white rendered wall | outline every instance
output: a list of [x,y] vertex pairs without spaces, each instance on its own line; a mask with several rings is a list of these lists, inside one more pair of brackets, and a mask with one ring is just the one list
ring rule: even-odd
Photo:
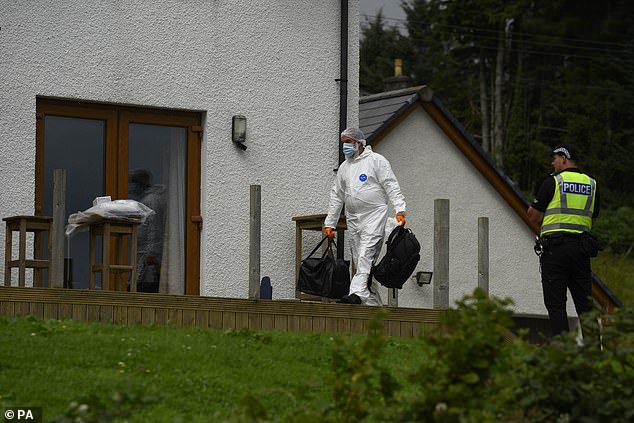
[[[0,169],[0,216],[34,213],[36,95],[122,104],[202,111],[206,112],[202,152],[202,196],[201,295],[243,297],[248,295],[249,185],[262,185],[262,244],[261,275],[272,278],[274,298],[294,298],[294,216],[326,212],[332,170],[338,161],[339,105],[340,15],[340,1],[286,0],[264,1],[230,0],[198,1],[170,0],[92,1],[74,0],[65,2],[0,0],[0,154],[4,161]],[[358,121],[358,1],[351,1],[349,15],[349,63],[348,122]],[[242,114],[247,117],[247,152],[240,151],[230,142],[231,115]],[[0,242],[0,256],[4,257],[4,242]],[[0,240],[4,240],[4,224],[0,230]]]
[[[477,217],[489,217],[490,269],[490,294],[501,298],[510,297],[514,300],[516,312],[545,314],[540,279],[538,258],[533,251],[534,235],[500,195],[448,138],[422,108],[418,108],[374,147],[376,151],[388,158],[399,181],[407,203],[407,223],[421,243],[421,258],[417,270],[433,271],[434,199],[450,199],[449,289],[450,305],[476,288],[478,279],[477,256]],[[399,293],[399,306],[432,308],[433,304],[432,285],[419,286],[410,279]]]

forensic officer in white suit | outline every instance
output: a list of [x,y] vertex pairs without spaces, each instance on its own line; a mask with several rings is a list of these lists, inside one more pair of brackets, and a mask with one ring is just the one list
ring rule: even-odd
[[376,282],[369,288],[368,281],[372,264],[380,253],[388,217],[388,200],[393,205],[399,225],[405,225],[406,204],[398,182],[387,159],[381,155],[373,152],[371,147],[366,145],[363,132],[358,128],[352,127],[343,131],[340,138],[346,160],[340,165],[331,190],[328,212],[324,225],[324,235],[333,239],[337,222],[344,204],[347,224],[347,233],[350,238],[352,258],[357,271],[351,281],[349,295],[344,296],[339,302],[353,304],[382,305]]

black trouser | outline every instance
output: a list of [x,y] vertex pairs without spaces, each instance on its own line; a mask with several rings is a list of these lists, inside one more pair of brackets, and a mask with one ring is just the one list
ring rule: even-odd
[[590,259],[583,247],[583,237],[579,236],[557,234],[546,239],[548,244],[540,258],[544,301],[550,320],[553,335],[557,335],[564,331],[568,331],[569,327],[566,309],[567,289],[569,289],[578,315],[592,310],[591,290],[592,284]]

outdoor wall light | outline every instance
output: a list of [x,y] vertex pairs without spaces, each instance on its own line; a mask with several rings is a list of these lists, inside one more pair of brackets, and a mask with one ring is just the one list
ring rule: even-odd
[[244,144],[246,140],[246,117],[242,115],[234,115],[232,118],[232,140],[241,150],[246,150],[247,148]]
[[420,272],[416,272],[415,277],[417,283],[420,287],[421,286],[432,283],[431,282],[433,272],[428,272],[418,271]]

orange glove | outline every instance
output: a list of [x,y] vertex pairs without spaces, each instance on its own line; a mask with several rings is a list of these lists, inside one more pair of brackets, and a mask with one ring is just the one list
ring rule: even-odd
[[325,227],[323,232],[324,236],[329,238],[332,239],[333,239],[335,235],[335,231],[334,229],[329,227]]
[[399,214],[397,216],[396,214],[396,219],[399,224],[404,227],[406,223],[406,220],[404,216],[405,215]]

